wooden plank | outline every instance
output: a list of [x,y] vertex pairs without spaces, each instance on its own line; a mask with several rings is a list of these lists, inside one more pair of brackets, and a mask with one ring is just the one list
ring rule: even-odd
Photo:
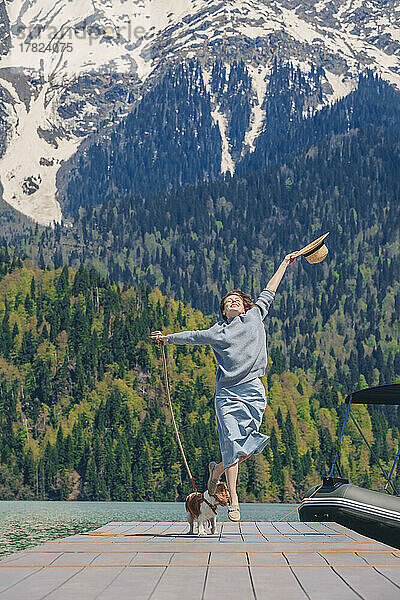
[[121,528],[115,528],[114,534],[117,536],[121,535],[128,536],[136,535],[143,536],[147,535],[151,536],[152,535],[154,531],[154,527],[144,528],[133,525],[123,529]]
[[228,567],[217,567],[209,566],[207,571],[204,594],[204,600],[214,600],[222,595],[230,600],[256,600],[250,573],[249,568],[245,567],[228,570]]
[[[251,573],[256,596],[260,600],[270,598],[276,600],[304,600],[309,598],[300,585],[293,573],[289,568],[281,568],[277,569],[273,567],[264,567],[260,568],[252,568]],[[319,596],[319,600],[322,600],[323,596]]]
[[267,552],[255,553],[249,552],[247,554],[248,562],[253,566],[261,565],[278,566],[287,566],[287,561],[282,553],[271,554]]
[[316,533],[311,537],[307,534],[295,534],[286,536],[285,539],[287,541],[297,542],[298,544],[302,544],[306,542],[314,544],[326,544],[330,542],[334,544],[344,544],[348,543],[347,537],[336,534],[334,536],[326,535]]
[[107,525],[101,527],[94,530],[90,532],[86,532],[85,534],[89,533],[89,534],[93,533],[94,534],[104,534],[102,533],[115,534],[120,535],[126,533],[124,532],[130,529],[129,523],[124,525],[126,526],[122,527],[114,527]]
[[207,563],[202,567],[180,567],[176,564],[173,568],[168,567],[159,582],[154,592],[151,597],[151,600],[201,600],[207,571]]
[[68,600],[84,598],[87,599],[93,599],[103,592],[121,573],[124,568],[118,567],[92,570],[88,569],[83,569],[48,595],[46,596],[46,600]]
[[400,553],[384,553],[372,552],[374,553],[357,552],[357,554],[364,563],[372,565],[375,571],[384,577],[394,585],[398,590],[398,594],[400,598],[400,569],[398,568],[400,565]]
[[237,553],[233,554],[229,552],[223,553],[219,552],[217,553],[211,552],[210,559],[209,563],[211,566],[216,564],[221,565],[244,565],[248,562],[247,558],[247,554],[245,552]]
[[27,552],[25,553],[20,553],[16,556],[14,560],[10,560],[5,564],[14,565],[22,564],[25,565],[30,565],[34,566],[38,564],[38,561],[42,565],[47,565],[51,564],[55,561],[62,556],[62,552],[54,552],[48,553],[41,555],[39,561],[37,555]]
[[368,564],[377,565],[382,564],[387,565],[400,566],[400,551],[397,552],[397,554],[394,552],[388,552],[382,553],[377,552],[365,553],[361,551],[357,551],[357,555],[364,561]]
[[258,533],[256,526],[252,522],[251,524],[248,523],[240,524],[240,525],[238,533],[254,535]]
[[[133,526],[146,528],[155,526],[161,523],[154,521],[139,522],[141,521],[127,521],[121,522],[115,521],[117,522],[110,522],[103,526],[114,527],[120,527]],[[174,523],[176,522],[163,521],[162,523],[165,525],[169,525]]]
[[[325,600],[353,600],[361,597],[329,566],[326,558],[317,552],[314,553],[310,553],[305,556],[299,553],[284,554],[288,564],[301,587],[311,600],[320,600],[322,597]],[[332,556],[336,556],[335,552]],[[331,553],[327,556],[331,557]]]
[[40,570],[40,568],[34,567],[15,568],[12,567],[8,568],[0,569],[0,593],[5,592],[10,588],[20,582],[25,581],[32,575]]
[[[264,549],[244,543],[240,546],[232,546],[225,544],[218,546],[212,545],[201,546],[195,545],[189,546],[161,545],[157,544],[156,548],[157,553],[168,553],[201,554],[210,552],[217,553],[225,553],[229,551],[230,554],[241,553],[245,552],[273,554],[282,552],[282,548],[278,549],[271,549],[271,544],[264,544]],[[343,554],[356,553],[360,556],[362,554],[366,556],[372,555],[382,557],[381,564],[385,564],[386,557],[388,557],[389,564],[400,566],[400,552],[396,555],[392,549],[386,550],[363,550],[362,553],[353,546],[349,548],[331,549],[314,544],[310,544],[312,549],[306,549],[297,547],[296,545],[285,552],[287,554],[296,554],[305,555],[316,552],[323,554]],[[96,552],[108,555],[126,555],[135,552],[143,554],[154,552],[154,545],[150,544],[146,547],[133,547],[129,548],[119,547],[100,547],[96,546],[93,550],[84,548],[70,549],[63,550],[64,555],[73,554],[84,554]],[[31,555],[35,555],[40,563],[40,557],[53,552],[39,549],[27,551],[26,556]],[[3,563],[0,563],[0,567],[7,566]],[[374,564],[374,560],[370,559],[371,564]]]
[[243,542],[247,543],[251,543],[264,544],[266,540],[265,541],[264,535],[263,537],[260,533],[258,536],[252,535],[251,536],[246,534],[244,534],[243,537]]
[[286,534],[290,534],[294,532],[294,530],[290,523],[278,522],[274,524],[274,529],[275,529],[277,533]]
[[362,541],[369,540],[370,538],[352,530],[348,529],[342,525],[334,522],[327,522],[325,525],[328,530],[332,530],[333,532],[337,532],[342,533],[351,540],[358,541]]
[[[142,553],[137,553],[133,559],[131,563],[137,565],[144,564],[159,564],[164,565],[169,563],[173,555],[172,553],[158,553],[155,548],[152,553],[140,554]],[[121,562],[125,562],[123,559]]]
[[[137,566],[133,572],[131,568],[124,568],[113,581],[100,594],[96,596],[96,600],[128,600],[137,599],[144,600],[148,598],[156,588],[162,576],[165,571],[165,567],[143,567]],[[92,600],[92,599],[85,596],[85,600]],[[70,600],[64,597],[62,600]]]
[[318,566],[327,566],[327,561],[317,552],[312,553],[308,553],[306,556],[300,553],[287,555],[289,554],[284,553],[283,555],[286,559],[287,563],[288,564],[293,567],[296,566],[312,565],[317,567]]
[[20,582],[4,592],[0,593],[0,599],[9,600],[21,600],[27,598],[30,600],[40,600],[49,593],[54,591],[83,569],[79,567],[61,567],[59,568],[47,568],[39,570],[27,579]]
[[341,566],[345,565],[360,566],[365,566],[365,561],[355,552],[346,553],[342,552],[332,553],[326,553],[322,552],[318,555],[328,564],[334,566],[340,565]]
[[315,531],[321,533],[327,533],[329,532],[334,533],[335,531],[331,528],[327,528],[327,523],[323,522],[297,522],[293,524],[298,528],[300,526],[304,527],[308,527],[310,530]]
[[[374,545],[361,547],[350,544],[344,544],[314,543],[310,542],[301,544],[296,542],[282,543],[269,542],[261,544],[243,542],[239,544],[221,542],[218,544],[206,539],[200,543],[196,542],[192,543],[179,544],[175,543],[170,544],[162,543],[156,543],[157,551],[168,552],[198,552],[219,551],[235,553],[240,552],[266,552],[275,553],[284,552],[288,554],[305,554],[317,551],[322,553],[335,552],[352,552],[356,551],[366,553],[380,553],[391,554],[394,549],[381,550]],[[146,552],[156,547],[152,542],[145,545],[141,544],[121,545],[115,545],[108,547],[94,545],[92,549],[83,547],[82,552],[106,552],[113,553]],[[32,560],[28,563],[33,565],[41,561],[41,558],[47,554],[47,551],[36,550],[25,553],[25,558],[32,555],[37,558]],[[75,548],[75,554],[81,553],[80,548]],[[72,553],[66,548],[64,554]],[[19,563],[25,562],[19,559]],[[4,563],[0,563],[0,568],[3,564]]]
[[282,543],[289,542],[290,544],[291,540],[284,534],[280,533],[275,533],[273,534],[264,534],[265,541],[269,542],[272,544],[278,544],[280,549]]
[[[314,527],[313,528],[312,523],[299,522],[295,522],[291,524],[295,531],[299,533],[325,533],[321,531],[320,531],[318,527]],[[317,522],[316,525],[320,525]]]
[[[304,545],[304,548],[312,542],[311,536],[300,536],[295,534],[291,536],[287,535],[258,537],[246,537],[246,542],[239,538],[235,538],[227,536],[222,536],[220,540],[218,535],[212,536],[197,537],[197,535],[189,536],[182,534],[182,536],[175,536],[177,539],[170,539],[166,536],[159,536],[145,539],[137,538],[114,540],[109,540],[115,544],[129,544],[133,546],[141,546],[145,547],[149,542],[156,541],[161,544],[173,544],[182,545],[192,543],[200,544],[207,540],[211,544],[217,545],[220,543],[229,544],[233,546],[245,543],[256,545],[264,545],[267,540],[270,544],[282,543],[293,546],[300,545]],[[318,543],[332,545],[362,548],[368,549],[373,548],[378,548],[377,544],[372,540],[367,540],[359,542],[333,537],[324,536],[324,538],[320,538]],[[107,539],[100,538],[101,542],[107,541]],[[385,547],[389,550],[393,548],[390,546]]]
[[299,584],[304,591],[308,596],[310,600],[339,600],[360,600],[360,596],[353,590],[329,567],[317,567],[311,568],[296,566],[290,568],[299,583]]
[[[87,542],[79,543],[71,543],[67,541],[57,544],[57,553],[82,553],[105,552],[129,552],[136,551],[133,544],[123,542],[119,543],[103,541],[100,540],[94,543]],[[46,544],[39,548],[27,550],[24,556],[31,555],[39,555],[49,553],[54,553],[54,545]]]
[[115,565],[119,565],[122,563],[128,562],[132,563],[133,560],[137,557],[137,553],[130,552],[125,554],[117,553],[101,553],[96,557],[89,563],[93,566]]
[[62,553],[51,563],[57,567],[61,567],[65,565],[71,566],[80,565],[89,565],[99,556],[99,552],[96,551],[95,553]]
[[146,543],[156,538],[166,537],[164,538],[169,541],[172,540],[168,534],[172,526],[171,524],[166,525],[164,524],[157,524],[148,528],[124,527],[126,528],[115,528],[111,531],[105,531],[92,535],[89,533],[84,534],[86,539],[127,539],[125,540],[136,539],[142,543]]
[[378,565],[380,566],[375,566],[375,570],[379,573],[385,577],[390,581],[398,588],[397,597],[400,597],[400,568],[382,566]]
[[210,557],[210,552],[206,552],[201,554],[193,553],[174,553],[171,559],[170,564],[172,566],[180,566],[191,565],[194,563],[199,564],[206,567],[209,563]]
[[399,587],[384,577],[376,570],[372,568],[366,568],[358,569],[353,567],[335,567],[335,571],[365,600],[375,600],[379,597],[379,600],[393,600],[400,597]]
[[189,529],[189,525],[188,523],[185,523],[181,524],[177,524],[172,526],[170,531],[169,529],[167,533],[170,537],[170,541],[172,542],[174,541],[174,537],[178,537],[180,539],[184,539],[186,542],[190,537],[188,533]]

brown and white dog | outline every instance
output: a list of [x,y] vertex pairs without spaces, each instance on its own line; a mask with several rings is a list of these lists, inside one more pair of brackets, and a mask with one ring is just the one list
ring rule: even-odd
[[216,533],[216,522],[218,506],[227,506],[229,494],[226,484],[220,481],[217,485],[215,495],[210,495],[207,491],[203,493],[195,492],[187,496],[185,503],[187,517],[190,527],[188,534],[193,534],[194,530],[194,523],[196,520],[198,527],[198,535],[206,535],[204,524],[210,521],[212,534]]

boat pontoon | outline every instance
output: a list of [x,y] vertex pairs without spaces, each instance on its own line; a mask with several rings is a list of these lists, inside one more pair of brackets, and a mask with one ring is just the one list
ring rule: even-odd
[[334,471],[346,423],[349,415],[364,440],[370,447],[357,422],[350,412],[351,404],[400,405],[400,384],[391,384],[360,390],[346,397],[347,408],[336,454],[328,477],[323,478],[322,485],[314,487],[308,491],[299,508],[300,521],[334,521],[370,537],[389,544],[400,549],[400,498],[392,481],[392,477],[400,456],[400,447],[397,453],[389,475],[385,471],[378,460],[378,464],[386,479],[385,489],[387,493],[390,484],[394,495],[370,490],[350,484],[347,478],[333,476]]

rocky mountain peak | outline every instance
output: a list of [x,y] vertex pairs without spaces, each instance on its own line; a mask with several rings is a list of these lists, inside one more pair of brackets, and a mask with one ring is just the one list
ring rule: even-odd
[[[400,8],[395,3],[375,0],[321,0],[317,2],[292,0],[90,0],[61,0],[56,4],[43,0],[14,0],[8,3],[0,2],[0,35],[2,58],[0,66],[0,125],[1,181],[4,199],[17,209],[44,224],[61,218],[61,210],[57,200],[57,175],[61,165],[78,152],[84,152],[85,141],[120,122],[129,114],[133,106],[159,79],[171,63],[194,58],[201,62],[205,86],[211,97],[210,114],[220,130],[222,158],[221,171],[234,171],[236,162],[244,152],[252,150],[265,118],[263,107],[269,74],[274,61],[288,62],[306,74],[313,67],[323,70],[320,107],[345,95],[353,89],[359,72],[368,67],[396,86],[400,88]],[[242,147],[229,138],[229,120],[233,110],[226,99],[216,97],[211,85],[213,64],[218,60],[227,65],[243,60],[248,75],[249,119]]]

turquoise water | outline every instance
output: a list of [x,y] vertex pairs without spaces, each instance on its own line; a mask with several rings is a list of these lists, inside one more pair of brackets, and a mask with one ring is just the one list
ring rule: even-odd
[[[130,503],[116,502],[96,502],[0,501],[0,556],[11,554],[54,539],[88,531],[112,521],[186,521],[186,514],[182,503],[134,502]],[[296,505],[288,504],[250,504],[241,504],[241,511],[242,521],[276,521],[294,509]],[[222,509],[217,516],[219,521],[228,521],[226,510]],[[286,521],[298,521],[298,514],[296,510]]]

